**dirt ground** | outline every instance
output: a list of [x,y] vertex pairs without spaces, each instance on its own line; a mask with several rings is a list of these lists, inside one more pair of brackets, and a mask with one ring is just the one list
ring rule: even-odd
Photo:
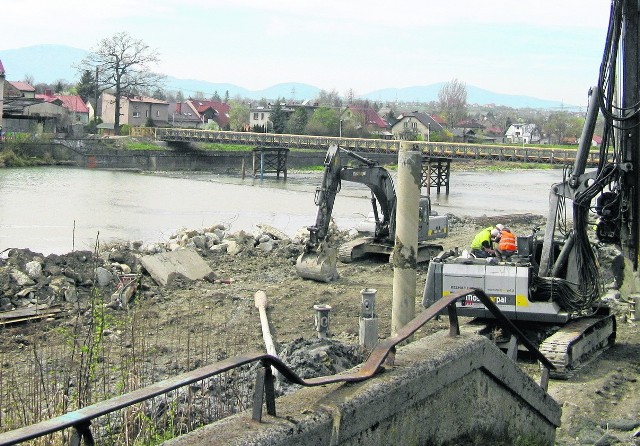
[[[226,259],[220,263],[213,258],[211,262],[218,277],[233,280],[230,284],[200,284],[192,290],[179,289],[171,293],[189,300],[196,296],[214,295],[218,293],[237,296],[241,301],[242,311],[238,314],[246,325],[244,342],[247,347],[258,349],[263,347],[258,324],[259,319],[252,297],[259,288],[265,291],[269,301],[269,314],[274,336],[278,343],[284,344],[300,337],[311,338],[315,336],[313,304],[331,304],[330,328],[332,337],[346,343],[358,344],[358,320],[362,288],[373,288],[377,289],[376,312],[380,320],[380,337],[388,337],[390,330],[393,268],[382,260],[367,260],[350,264],[339,264],[340,279],[334,283],[326,284],[301,279],[293,273],[294,256],[274,259],[271,255],[266,262],[262,257]],[[562,427],[557,431],[557,444],[640,444],[640,438],[631,438],[640,428],[640,385],[637,380],[640,369],[640,332],[638,324],[621,315],[618,319],[618,332],[615,346],[584,367],[569,381],[550,381],[549,392],[563,407]],[[451,237],[439,241],[445,249],[465,248],[478,229],[500,222],[509,225],[516,233],[525,234],[544,223],[544,218],[532,215],[452,219]],[[420,266],[416,290],[416,312],[421,310],[420,302],[426,275],[426,266]],[[173,313],[186,311],[185,307],[172,298],[167,304]],[[435,322],[423,330],[422,336],[432,331],[446,329],[443,323]],[[538,366],[524,362],[523,367],[538,380]]]
[[[301,248],[289,243],[269,253],[247,251],[234,256],[223,253],[206,253],[202,256],[212,268],[218,280],[190,282],[181,279],[165,287],[158,287],[148,275],[143,277],[142,290],[128,311],[135,317],[130,340],[124,343],[123,352],[142,348],[146,353],[138,366],[147,381],[162,379],[226,356],[264,348],[254,296],[256,291],[265,290],[268,300],[268,313],[275,341],[280,347],[299,338],[310,339],[316,337],[313,306],[318,303],[331,305],[330,330],[331,338],[353,346],[358,344],[358,321],[363,287],[378,290],[375,311],[380,320],[380,338],[388,337],[390,329],[393,270],[387,262],[374,259],[339,265],[340,279],[333,283],[319,283],[298,278],[293,267]],[[637,379],[640,368],[639,323],[630,321],[623,310],[618,316],[617,344],[581,369],[569,381],[550,381],[549,392],[563,407],[562,425],[557,432],[557,445],[593,444],[640,444],[640,386]],[[451,217],[450,237],[439,241],[445,249],[465,248],[479,228],[499,223],[510,226],[518,234],[528,234],[533,227],[543,224],[545,218],[534,215],[512,215],[477,218]],[[24,341],[29,335],[52,337],[58,326],[71,327],[77,319],[71,310],[66,317],[35,325],[4,328],[0,343],[0,352],[5,370],[14,366],[6,360],[9,354],[15,359],[28,343]],[[118,345],[129,335],[114,322],[105,339]],[[421,310],[420,304],[427,266],[420,266],[416,289],[416,312]],[[419,336],[447,328],[443,322],[432,322]],[[524,361],[523,368],[538,380],[538,366]],[[121,319],[127,311],[109,309],[108,313],[113,320]],[[84,304],[76,302],[77,313],[86,315]]]

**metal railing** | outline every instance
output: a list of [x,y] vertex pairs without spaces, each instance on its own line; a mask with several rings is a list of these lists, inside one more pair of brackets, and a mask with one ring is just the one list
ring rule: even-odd
[[263,407],[266,403],[267,413],[276,416],[275,391],[275,381],[271,370],[272,366],[289,382],[309,387],[341,382],[357,382],[366,380],[376,375],[386,362],[392,365],[395,357],[396,346],[409,338],[426,323],[440,314],[446,309],[449,316],[449,336],[456,336],[460,334],[459,324],[456,309],[456,302],[470,294],[477,296],[507,332],[512,336],[507,355],[515,360],[519,342],[523,345],[541,365],[542,370],[540,386],[543,390],[547,390],[550,369],[555,369],[554,365],[540,352],[500,310],[494,302],[480,289],[465,289],[444,297],[436,302],[399,330],[395,336],[387,338],[376,345],[366,361],[357,371],[329,376],[306,379],[300,377],[277,357],[262,353],[250,353],[229,358],[159,382],[149,386],[28,426],[0,434],[0,446],[16,444],[41,437],[70,428],[74,429],[69,441],[72,446],[78,446],[83,442],[88,445],[94,445],[94,441],[90,426],[94,419],[131,406],[207,378],[253,363],[259,363],[254,391],[252,419],[261,422]]
[[[326,150],[332,143],[353,151],[376,153],[397,153],[403,141],[371,138],[355,138],[303,135],[227,131],[191,129],[133,127],[130,135],[137,137],[145,137],[174,142],[203,142],[260,146],[261,145],[270,145],[288,148]],[[410,143],[427,156],[436,158],[459,159],[469,159],[562,165],[573,163],[576,155],[576,149],[548,148],[483,144],[414,141]],[[597,166],[600,156],[597,150],[590,154],[587,161],[590,166]]]

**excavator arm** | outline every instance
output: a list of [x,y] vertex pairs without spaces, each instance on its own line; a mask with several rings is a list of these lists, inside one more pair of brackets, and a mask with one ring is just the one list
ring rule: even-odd
[[[296,263],[296,269],[300,277],[329,282],[338,278],[336,249],[328,245],[328,232],[335,199],[341,188],[341,181],[348,181],[366,185],[371,190],[372,196],[371,201],[376,221],[375,238],[386,238],[395,234],[395,219],[396,197],[392,179],[388,171],[377,163],[336,145],[331,145],[327,152],[324,163],[325,169],[321,185],[316,189],[315,200],[318,210],[315,225],[308,227],[309,238],[305,246],[305,250]],[[359,162],[358,166],[350,166],[346,164],[350,159]]]

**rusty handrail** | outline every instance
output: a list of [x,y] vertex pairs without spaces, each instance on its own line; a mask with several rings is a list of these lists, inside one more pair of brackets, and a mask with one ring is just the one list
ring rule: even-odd
[[[387,357],[394,354],[396,346],[410,337],[426,323],[448,308],[449,312],[450,332],[452,336],[459,334],[455,304],[459,299],[473,293],[511,334],[515,335],[522,343],[547,370],[556,368],[502,313],[499,309],[481,289],[465,289],[448,295],[437,301],[400,329],[395,336],[387,338],[376,345],[366,361],[358,370],[354,372],[307,379],[303,379],[277,357],[259,352],[235,356],[153,384],[149,386],[34,424],[0,434],[0,446],[16,444],[69,428],[74,428],[79,432],[91,438],[89,427],[93,419],[130,406],[190,384],[251,363],[261,362],[267,371],[270,375],[269,365],[275,367],[282,376],[292,383],[310,387],[340,382],[359,382],[373,377],[380,369]],[[275,407],[274,401],[268,401],[267,406]],[[542,387],[546,392],[546,383]]]

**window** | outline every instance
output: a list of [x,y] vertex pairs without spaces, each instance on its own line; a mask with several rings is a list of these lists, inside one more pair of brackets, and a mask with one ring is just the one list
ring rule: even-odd
[[136,112],[133,112],[132,116],[135,118],[139,118],[140,116],[140,112],[134,111]]
[[259,118],[259,113],[255,112],[257,113],[254,113],[254,120],[258,120]]
[[149,110],[146,110],[145,113],[145,117],[148,118],[149,116]]
[[156,110],[156,117],[159,117],[160,115],[159,110]]

